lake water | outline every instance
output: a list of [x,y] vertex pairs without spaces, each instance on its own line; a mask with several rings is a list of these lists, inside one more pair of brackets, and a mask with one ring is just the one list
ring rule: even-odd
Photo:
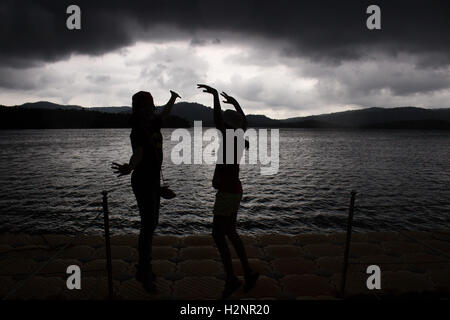
[[[241,172],[244,194],[239,215],[238,229],[244,234],[269,233],[292,234],[341,232],[345,229],[351,189],[357,191],[354,224],[355,231],[375,231],[404,229],[421,230],[437,229],[450,226],[450,132],[431,131],[375,130],[354,131],[282,129],[280,133],[280,163],[278,175],[261,176],[257,165],[242,165]],[[139,226],[139,218],[129,176],[117,178],[109,167],[112,161],[127,162],[131,153],[129,135],[130,129],[103,129],[75,130],[40,130],[0,131],[0,232],[56,233],[73,234],[98,234],[103,232],[103,218],[93,219],[101,209],[101,190],[108,190],[112,233],[137,233]],[[165,157],[163,168],[164,176],[178,196],[173,200],[162,200],[158,233],[179,235],[186,234],[210,233],[215,190],[211,186],[214,165],[175,165],[171,163],[170,152],[176,143],[170,141],[172,129],[163,129]]]

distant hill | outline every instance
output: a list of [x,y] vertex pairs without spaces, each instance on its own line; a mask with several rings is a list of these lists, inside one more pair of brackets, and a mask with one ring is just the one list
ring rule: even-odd
[[[181,103],[176,103],[173,107],[171,114],[183,118],[187,120],[193,125],[193,121],[202,121],[204,126],[213,126],[213,109],[197,103],[179,102]],[[157,107],[158,112],[161,111],[161,107]]]
[[412,107],[399,107],[397,108],[371,108],[319,115],[282,120],[283,126],[294,127],[302,127],[306,123],[315,122],[317,126],[343,128],[402,128],[407,127],[414,128],[416,124],[421,129],[428,127],[433,128],[432,125],[439,121],[439,128],[450,127],[450,109],[428,109]]
[[[248,122],[250,127],[306,128],[355,128],[378,129],[450,129],[450,109],[428,109],[413,107],[399,107],[397,108],[371,108],[311,116],[291,118],[283,120],[275,120],[263,115],[247,115]],[[23,117],[32,117],[30,124],[43,114],[50,115],[50,111],[61,113],[57,116],[53,113],[51,117],[63,117],[64,111],[75,118],[66,118],[64,127],[73,127],[76,118],[76,127],[93,127],[97,126],[126,127],[131,113],[131,107],[126,106],[114,107],[100,107],[86,108],[75,105],[61,105],[43,101],[33,103],[26,103],[20,106],[2,108],[0,114],[4,118],[8,111],[14,110],[29,111]],[[198,103],[181,102],[174,104],[170,127],[184,127],[192,125],[194,121],[202,121],[204,127],[213,126],[213,109]],[[6,118],[1,121],[1,128],[12,127]],[[48,119],[41,123],[41,127],[52,126]],[[158,107],[158,113],[162,108]],[[81,118],[85,119],[84,123]]]
[[[247,115],[247,119],[250,127],[268,127],[291,128],[388,128],[392,129],[396,128],[439,129],[450,129],[450,109],[427,109],[412,107],[401,107],[397,108],[371,108],[313,116],[293,118],[282,120],[275,120],[263,115]],[[182,102],[174,105],[172,114],[184,118],[192,123],[197,120],[203,121],[203,126],[213,126],[213,109],[197,103],[190,103]]]
[[89,108],[90,110],[108,113],[131,113],[131,107],[127,106],[121,106],[117,107],[95,107]]
[[127,113],[131,113],[131,107],[127,106],[109,107],[96,107],[86,108],[81,106],[75,105],[61,105],[46,101],[38,101],[40,102],[27,103],[14,107],[19,107],[23,109],[35,109],[58,110],[82,110],[86,109],[86,110],[103,112],[108,113],[119,113],[123,112]]
[[[202,121],[204,127],[214,126],[213,119],[213,108],[202,105],[203,104],[184,102],[174,104],[171,114],[185,119],[191,123],[191,126],[194,121]],[[106,113],[131,113],[131,107],[127,106],[113,107],[98,107],[84,108],[80,106],[72,105],[61,105],[49,102],[41,101],[42,102],[28,103],[16,107],[27,109],[40,109],[63,110],[85,110],[96,111]],[[277,126],[280,120],[274,120],[262,115],[247,115],[247,119],[250,125],[258,127],[265,126],[272,127]],[[161,107],[157,107],[157,112],[161,112]]]
[[[180,117],[185,119],[189,121],[193,124],[194,121],[202,121],[202,125],[206,127],[214,126],[213,117],[213,108],[205,106],[201,104],[195,103],[180,102],[180,103],[175,104],[172,110],[172,114]],[[250,126],[257,127],[276,127],[279,122],[280,121],[271,119],[263,115],[253,115],[249,114],[251,115],[247,115],[247,120]]]
[[38,102],[30,103],[26,103],[19,106],[20,108],[25,109],[40,109],[57,110],[61,109],[68,110],[80,110],[84,109],[83,107],[75,105],[63,105],[57,104],[50,102],[44,101],[40,101]]
[[[0,106],[0,129],[48,129],[71,128],[130,128],[131,112],[120,112],[116,113],[110,112],[102,112],[76,106],[62,106],[51,104],[32,104],[34,105],[25,104],[25,106],[11,107]],[[171,128],[190,127],[190,123],[186,120],[176,116],[170,116],[165,123],[165,127]]]

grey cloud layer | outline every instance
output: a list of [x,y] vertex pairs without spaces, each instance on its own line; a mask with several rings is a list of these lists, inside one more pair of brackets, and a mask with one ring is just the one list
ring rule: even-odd
[[[7,0],[0,3],[0,87],[17,96],[24,95],[22,99],[59,99],[81,104],[108,105],[121,101],[125,105],[136,86],[148,87],[163,98],[169,88],[176,88],[188,99],[198,93],[194,84],[208,80],[215,81],[215,85],[245,100],[252,112],[257,113],[261,110],[271,111],[276,117],[279,110],[294,114],[300,112],[310,114],[343,109],[351,105],[368,106],[392,106],[407,105],[447,107],[450,96],[450,39],[445,32],[450,29],[450,1],[289,1],[241,0],[219,1],[206,0],[154,1],[11,1]],[[47,68],[51,63],[67,59],[73,54],[101,55],[113,51],[122,55],[125,66],[138,71],[126,75],[108,65],[69,69],[65,61],[52,68]],[[227,78],[221,79],[209,73],[213,57],[200,56],[196,52],[202,48],[214,46],[218,51],[233,46],[243,49],[228,55],[225,61],[230,66]],[[365,28],[365,8],[375,2],[382,8],[382,31],[370,31]],[[70,31],[66,29],[66,7],[75,2],[82,10],[82,31]],[[128,56],[128,46],[140,40],[162,45],[147,55],[134,60]],[[312,87],[296,85],[298,79],[310,79],[316,81]],[[250,66],[255,66],[259,70],[257,74],[244,74],[240,72]],[[188,47],[170,45],[171,40],[182,40]],[[269,71],[278,67],[278,73],[274,74]]]
[[[206,41],[197,36],[203,32],[226,32],[242,38],[253,36],[276,41],[284,41],[285,47],[280,49],[288,56],[307,56],[313,60],[331,63],[357,59],[374,49],[394,55],[401,51],[420,55],[422,66],[449,65],[450,38],[444,35],[446,30],[450,30],[450,1],[376,1],[382,7],[382,31],[369,32],[365,27],[365,10],[372,1],[273,1],[257,0],[243,1],[239,0],[223,1],[198,0],[162,1],[75,1],[82,9],[82,30],[75,32],[65,29],[66,9],[73,1],[8,1],[0,3],[0,40],[3,45],[0,55],[1,63],[19,67],[28,66],[38,61],[52,61],[64,58],[73,53],[99,54],[120,48],[141,39],[157,41],[192,37],[192,45],[202,45]],[[221,41],[216,37],[211,41]]]

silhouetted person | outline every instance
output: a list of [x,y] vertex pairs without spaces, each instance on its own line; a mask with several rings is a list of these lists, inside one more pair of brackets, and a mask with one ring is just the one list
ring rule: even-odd
[[213,180],[213,187],[218,190],[216,194],[213,212],[213,226],[212,235],[220,253],[226,274],[226,281],[223,296],[224,299],[228,297],[243,284],[234,273],[230,251],[227,244],[226,237],[230,240],[241,262],[244,272],[245,283],[244,290],[246,292],[253,288],[259,276],[259,273],[253,272],[249,264],[245,248],[241,239],[236,230],[236,223],[238,211],[243,192],[241,182],[239,178],[239,160],[242,154],[238,155],[237,146],[237,138],[235,138],[234,145],[234,161],[228,165],[226,161],[227,144],[226,139],[226,129],[230,129],[234,130],[239,129],[247,130],[247,121],[245,115],[237,101],[232,97],[223,92],[221,94],[225,99],[224,103],[232,104],[237,111],[227,110],[222,113],[218,94],[217,90],[206,85],[199,85],[197,86],[205,92],[212,94],[214,99],[214,120],[216,128],[222,133],[222,142],[221,147],[222,151],[218,155],[223,157],[222,163],[217,163],[215,169]]
[[128,163],[122,164],[113,163],[113,168],[120,176],[132,173],[131,180],[132,188],[136,198],[139,210],[141,220],[140,231],[138,242],[139,260],[137,267],[136,279],[141,282],[147,291],[154,291],[156,287],[154,283],[156,278],[151,265],[152,240],[155,229],[158,223],[160,202],[160,177],[163,155],[162,147],[163,139],[161,132],[162,124],[169,114],[177,98],[181,97],[176,93],[171,91],[171,98],[165,106],[160,114],[156,114],[152,95],[148,92],[141,91],[133,95],[132,100],[132,128],[130,136],[133,153]]

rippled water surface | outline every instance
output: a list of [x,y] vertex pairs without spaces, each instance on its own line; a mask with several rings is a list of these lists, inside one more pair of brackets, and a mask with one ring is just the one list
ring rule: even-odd
[[[258,166],[246,165],[241,167],[244,195],[239,215],[239,228],[242,233],[252,234],[264,232],[269,233],[297,234],[304,232],[333,232],[345,230],[350,190],[356,190],[355,231],[369,231],[406,229],[425,230],[450,226],[450,133],[434,131],[376,131],[280,130],[280,165],[278,174],[271,176],[260,176]],[[76,130],[44,130],[0,131],[0,231],[39,233],[102,233],[103,219],[92,219],[101,209],[101,190],[108,190],[112,233],[138,232],[139,220],[135,199],[131,190],[130,177],[117,178],[109,168],[112,161],[126,162],[130,156],[129,129],[104,129]],[[170,142],[171,129],[164,129],[164,176],[178,196],[171,200],[162,200],[160,223],[157,232],[161,234],[183,234],[210,233],[214,193],[211,182],[214,167],[209,165],[173,165],[169,155],[176,142]]]

